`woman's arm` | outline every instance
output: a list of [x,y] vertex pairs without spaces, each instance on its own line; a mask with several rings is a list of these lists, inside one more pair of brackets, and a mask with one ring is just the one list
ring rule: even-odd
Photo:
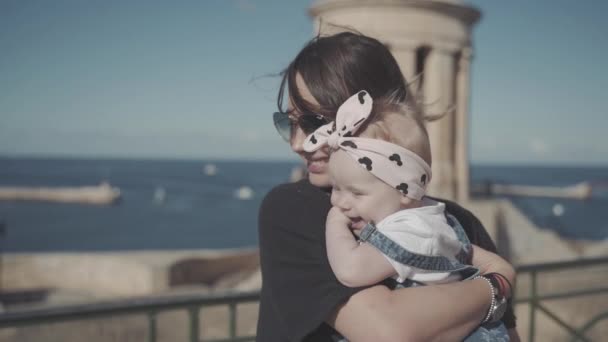
[[[514,282],[516,275],[514,268],[499,256],[473,244],[473,257],[472,261],[473,265],[479,268],[482,273],[487,273],[494,272],[502,274],[509,279],[511,285],[516,283]],[[518,333],[515,327],[513,327],[508,329],[509,336],[511,342],[519,342],[520,340]],[[507,291],[506,295],[508,298],[512,297],[514,289],[507,287]]]
[[[515,274],[514,268],[499,256],[473,244],[473,253],[472,264],[478,268],[482,274],[485,274],[495,272],[505,276],[510,282],[510,284],[514,284]],[[505,294],[507,298],[511,297],[513,289],[507,286],[506,287],[507,294],[506,292]]]
[[[386,288],[377,286],[356,293],[342,306],[336,310],[328,322],[351,341],[382,340],[428,341],[441,340],[461,340],[479,325],[487,312],[491,300],[487,293],[487,281],[478,280],[447,284],[403,289],[391,291]],[[512,266],[496,254],[474,247],[474,263],[485,272],[497,272],[503,274],[510,282],[514,284],[515,273]],[[516,342],[517,332],[512,327],[509,332]]]
[[348,227],[350,220],[344,215],[340,209],[336,207],[332,207],[327,217],[326,228],[326,239],[328,259],[332,269],[337,279],[346,286],[353,287],[372,285],[380,282],[396,273],[395,269],[379,250],[369,244],[359,244]]
[[348,301],[337,309],[327,322],[352,342],[363,341],[457,341],[463,339],[480,324],[488,310],[491,300],[488,294],[488,283],[482,279],[447,284],[391,290],[383,286],[375,286],[361,291],[351,296]]
[[[438,285],[400,289],[392,291],[382,286],[376,286],[361,291],[351,296],[349,300],[335,311],[328,321],[337,330],[351,341],[365,341],[369,340],[382,341],[402,340],[407,341],[457,341],[463,339],[480,324],[488,310],[491,300],[488,291],[488,283],[482,279]],[[501,272],[511,283],[515,282],[513,268],[503,259],[492,253],[478,249],[480,262],[491,260],[493,261],[484,265],[487,272]],[[512,329],[509,334],[515,335],[516,331]]]

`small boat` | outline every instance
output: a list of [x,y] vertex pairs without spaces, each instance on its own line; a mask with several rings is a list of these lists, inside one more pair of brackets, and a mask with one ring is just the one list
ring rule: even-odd
[[254,193],[251,187],[246,186],[242,186],[235,191],[235,196],[237,199],[244,200],[248,200],[252,198],[254,194]]
[[565,208],[562,204],[558,203],[557,203],[553,205],[552,210],[553,214],[556,216],[563,216],[564,212],[565,212]]
[[206,164],[203,169],[204,174],[208,176],[213,176],[217,174],[217,167],[215,164],[209,163],[210,164]]
[[154,192],[153,198],[155,203],[158,204],[162,204],[165,202],[166,198],[166,190],[162,187],[157,187]]

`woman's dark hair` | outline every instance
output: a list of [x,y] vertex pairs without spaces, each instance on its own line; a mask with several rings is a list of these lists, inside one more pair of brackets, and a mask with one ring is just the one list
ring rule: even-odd
[[[390,98],[397,102],[405,102],[408,97],[407,84],[401,71],[395,59],[386,46],[376,39],[358,33],[348,32],[344,32],[329,36],[317,36],[310,41],[282,73],[282,79],[277,102],[279,111],[284,111],[283,103],[286,87],[294,106],[301,112],[311,112],[335,118],[336,111],[343,102],[358,91],[366,89],[374,99],[385,98]],[[296,76],[299,73],[315,99],[319,102],[320,106],[314,106],[303,99],[296,86]]]

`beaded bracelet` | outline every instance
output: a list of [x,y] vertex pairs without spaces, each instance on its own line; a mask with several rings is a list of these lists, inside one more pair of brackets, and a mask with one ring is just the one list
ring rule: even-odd
[[493,314],[496,308],[496,291],[493,284],[492,283],[489,279],[481,275],[478,275],[473,278],[473,280],[481,278],[482,279],[483,279],[487,282],[490,287],[491,295],[491,303],[488,311],[485,317],[482,321],[481,324],[483,324],[489,321]]
[[[512,297],[514,289],[511,283],[505,276],[501,274],[496,272],[492,272],[484,275],[486,277],[490,277],[495,280],[495,284],[496,286],[499,290],[499,295],[503,297]],[[509,294],[509,296],[506,295]]]

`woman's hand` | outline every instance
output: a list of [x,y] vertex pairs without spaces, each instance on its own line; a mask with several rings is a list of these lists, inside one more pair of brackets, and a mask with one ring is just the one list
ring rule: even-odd
[[429,286],[414,287],[392,290],[380,285],[370,287],[353,295],[330,316],[327,322],[350,341],[461,341],[478,326],[489,309],[490,300],[487,281],[480,279]]

